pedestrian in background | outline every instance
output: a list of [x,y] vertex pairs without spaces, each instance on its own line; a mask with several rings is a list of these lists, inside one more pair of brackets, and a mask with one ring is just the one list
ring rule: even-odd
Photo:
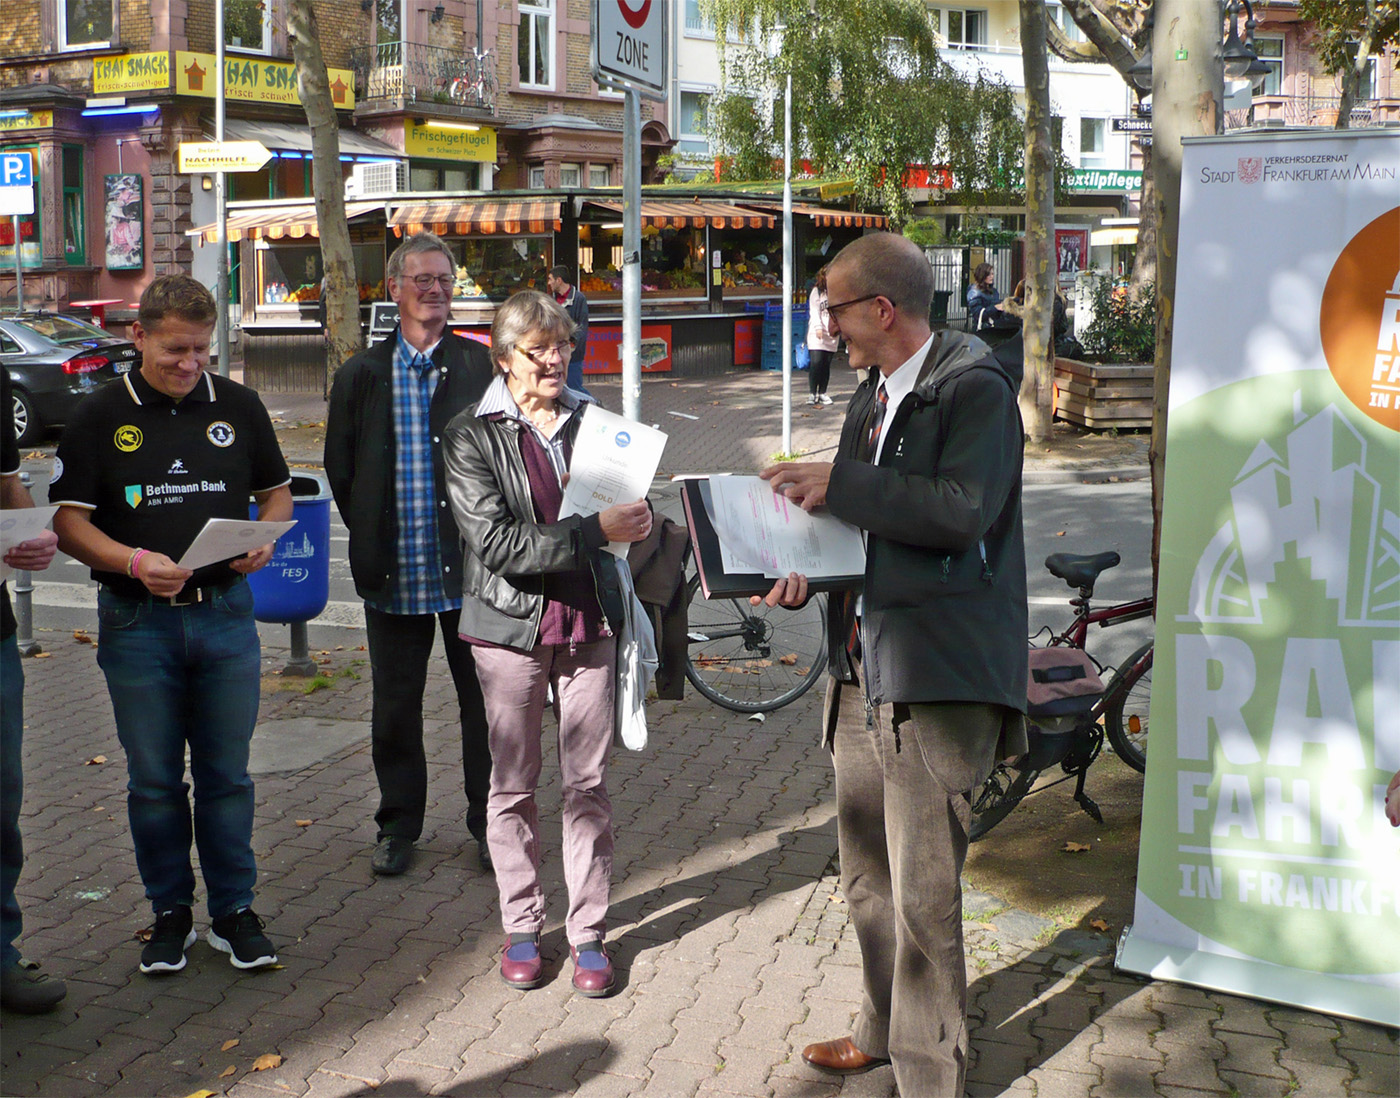
[[830,263],[820,269],[809,297],[808,327],[806,344],[809,352],[809,405],[829,405],[833,402],[826,392],[829,382],[831,364],[839,343],[827,330],[827,316],[828,302],[826,278]]
[[[252,906],[257,869],[251,844],[255,789],[248,771],[249,747],[257,718],[261,683],[260,649],[247,575],[266,565],[275,547],[270,543],[241,557],[191,571],[175,563],[211,518],[247,521],[251,495],[260,520],[285,521],[293,516],[290,476],[267,412],[255,392],[207,372],[217,304],[204,286],[183,274],[158,278],[143,292],[132,334],[143,365],[81,401],[60,442],[49,490],[61,550],[91,567],[98,591],[99,634],[97,660],[105,675],[129,772],[128,812],[138,867],[157,921],[139,962],[145,974],[182,970],[194,939],[191,839],[197,844],[211,922],[208,940],[242,970],[272,965],[278,958]],[[184,778],[187,748],[193,788],[193,814]]]
[[[762,471],[773,487],[808,510],[823,508],[864,531],[868,555],[862,586],[828,601],[829,672],[825,737],[834,754],[842,885],[860,945],[864,992],[852,1035],[807,1046],[803,1059],[823,1071],[852,1074],[890,1060],[901,1095],[963,1095],[968,1043],[960,878],[968,844],[972,797],[999,756],[1025,751],[1027,598],[1021,507],[1022,430],[1017,403],[1018,384],[981,341],[953,331],[931,332],[932,271],[921,249],[903,237],[869,234],[842,250],[828,271],[829,330],[844,339],[852,368],[875,367],[851,400],[834,463],[783,463]],[[776,583],[765,601],[796,607],[808,598],[807,577],[794,574]]]
[[574,324],[573,349],[569,359],[566,386],[576,392],[590,395],[584,387],[583,372],[589,328],[589,311],[587,298],[570,280],[571,276],[568,267],[557,265],[551,269],[547,281],[548,288],[555,300],[564,310]]
[[598,515],[558,516],[585,399],[564,385],[574,323],[557,303],[534,291],[521,291],[498,308],[492,330],[492,357],[498,374],[477,406],[457,417],[448,428],[445,448],[453,510],[464,537],[466,584],[460,630],[474,646],[486,702],[493,762],[488,835],[496,870],[506,940],[500,976],[515,988],[535,988],[544,978],[539,938],[547,916],[539,878],[540,836],[535,794],[542,767],[542,718],[548,695],[552,693],[562,774],[564,867],[569,903],[565,925],[574,965],[572,984],[583,996],[604,996],[615,986],[614,970],[604,945],[613,853],[612,808],[605,785],[615,719],[616,630],[623,614],[617,561],[603,549],[608,542],[637,542],[650,533],[651,515],[646,501],[614,505]]
[[[22,931],[22,917],[15,891],[23,865],[23,847],[19,823],[23,798],[22,764],[24,675],[17,640],[17,627],[6,583],[0,580],[0,876],[0,930],[4,955],[0,967],[0,1007],[17,1013],[36,1014],[54,1010],[67,994],[65,982],[41,972],[37,964],[24,961],[14,943]],[[9,371],[0,365],[0,509],[33,508],[33,500],[20,478],[20,455],[14,431]],[[46,569],[56,553],[57,535],[46,529],[42,534],[18,544],[4,554],[5,565],[31,572]]]
[[349,533],[349,561],[356,590],[364,601],[373,693],[371,728],[372,758],[380,793],[371,871],[388,877],[405,873],[423,828],[428,795],[422,706],[429,661],[438,628],[458,698],[467,828],[475,840],[483,872],[492,869],[485,833],[491,761],[481,694],[471,650],[457,635],[462,591],[460,538],[447,501],[441,439],[450,419],[481,397],[491,378],[490,360],[483,345],[448,331],[457,264],[447,245],[433,233],[409,236],[388,260],[387,291],[399,308],[399,324],[390,336],[348,360],[336,373],[328,408],[324,464],[337,507]]

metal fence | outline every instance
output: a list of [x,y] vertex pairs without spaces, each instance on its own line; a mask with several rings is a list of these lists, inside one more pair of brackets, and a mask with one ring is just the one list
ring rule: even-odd
[[927,248],[925,252],[933,269],[935,291],[949,292],[947,318],[949,326],[960,327],[966,323],[966,293],[971,281],[971,272],[978,262],[990,262],[994,269],[994,286],[1005,296],[1009,296],[1015,284],[1014,269],[1014,253],[1012,247],[992,248],[978,248],[964,246]]

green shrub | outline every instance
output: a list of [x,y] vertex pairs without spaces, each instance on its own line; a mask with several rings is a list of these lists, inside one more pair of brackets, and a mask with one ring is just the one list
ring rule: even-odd
[[1095,275],[1090,290],[1094,318],[1081,337],[1081,342],[1087,354],[1104,361],[1153,363],[1155,355],[1155,284],[1144,283],[1134,299],[1126,287],[1117,286],[1107,275]]

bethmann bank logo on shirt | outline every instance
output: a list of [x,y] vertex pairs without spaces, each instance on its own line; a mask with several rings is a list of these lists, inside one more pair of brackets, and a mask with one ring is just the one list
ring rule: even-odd
[[134,509],[144,502],[150,507],[183,502],[185,497],[205,493],[227,493],[226,482],[222,480],[213,482],[201,480],[180,484],[167,483],[163,484],[129,485],[125,486],[125,497],[129,505]]

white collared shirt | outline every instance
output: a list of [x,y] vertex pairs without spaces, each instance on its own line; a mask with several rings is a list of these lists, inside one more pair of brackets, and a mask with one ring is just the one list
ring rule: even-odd
[[920,370],[930,350],[934,337],[932,333],[918,350],[897,369],[882,380],[887,399],[887,404],[875,453],[871,456],[872,464],[878,465],[888,433],[887,428],[903,399],[911,393],[918,379]]

